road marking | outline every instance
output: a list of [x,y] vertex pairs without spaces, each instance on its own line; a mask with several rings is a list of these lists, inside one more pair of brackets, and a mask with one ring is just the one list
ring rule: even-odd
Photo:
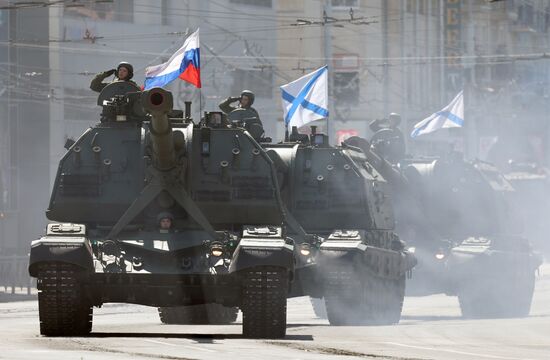
[[176,344],[160,341],[148,339],[145,339],[145,341],[152,343],[171,346],[177,347],[178,346],[183,346],[192,349],[207,352],[217,352],[217,351],[196,346],[184,344]]
[[191,349],[200,350],[198,351],[212,352],[214,353],[218,351],[214,350],[203,348],[197,346],[187,345],[183,345],[183,346]]
[[144,341],[157,344],[172,346],[178,346],[178,345],[170,343],[159,341],[147,339],[144,339]]
[[474,353],[448,349],[437,348],[427,347],[412,345],[403,344],[394,342],[381,342],[381,344],[393,345],[398,346],[426,350],[434,351],[439,352],[445,352],[471,356],[487,358],[507,360],[533,360],[535,359],[523,358],[509,357],[494,355]]

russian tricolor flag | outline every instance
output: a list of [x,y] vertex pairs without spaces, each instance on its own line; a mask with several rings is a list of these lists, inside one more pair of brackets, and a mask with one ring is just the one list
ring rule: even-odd
[[168,61],[162,64],[145,68],[145,77],[144,91],[156,87],[163,87],[177,78],[179,78],[192,84],[201,89],[200,72],[199,32],[198,29],[186,39],[182,47],[177,51],[172,56]]

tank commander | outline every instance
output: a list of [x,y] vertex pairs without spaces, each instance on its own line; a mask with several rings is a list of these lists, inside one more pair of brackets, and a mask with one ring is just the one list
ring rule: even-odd
[[393,163],[397,163],[404,158],[406,151],[405,141],[403,133],[399,128],[401,121],[401,116],[396,113],[391,113],[387,119],[377,119],[372,121],[369,125],[369,127],[374,133],[370,141],[376,152],[378,152],[387,160]]
[[[239,97],[229,97],[219,104],[219,108],[228,115],[229,120],[232,122],[241,122],[243,127],[257,140],[262,136],[264,132],[262,123],[258,113],[252,106],[254,102],[255,96],[253,92],[249,90],[243,90]],[[239,100],[238,106],[229,105]]]
[[133,66],[126,62],[122,62],[118,64],[117,69],[113,69],[100,73],[98,73],[91,82],[90,87],[93,91],[100,92],[110,83],[104,83],[103,80],[112,75],[115,74],[116,78],[112,82],[122,81],[126,81],[131,83],[138,87],[138,86],[135,82],[131,80],[133,76]]
[[173,215],[169,212],[161,212],[157,217],[158,222],[159,230],[162,233],[168,233],[172,230],[173,218],[174,220]]

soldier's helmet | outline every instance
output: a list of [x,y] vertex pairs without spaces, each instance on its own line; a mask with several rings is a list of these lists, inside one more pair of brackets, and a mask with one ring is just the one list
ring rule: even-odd
[[133,67],[130,63],[126,62],[120,62],[117,67],[117,75],[118,73],[118,72],[121,67],[125,67],[128,71],[128,78],[125,80],[128,80],[132,79],[133,75]]
[[173,221],[174,220],[174,216],[170,212],[166,211],[162,211],[164,212],[160,212],[157,217],[157,223],[161,223],[159,222],[163,219],[169,219]]
[[246,96],[248,97],[250,101],[249,106],[251,106],[254,102],[255,96],[253,92],[249,90],[243,90],[241,93],[241,98],[242,96]]
[[390,126],[399,126],[399,125],[401,122],[401,116],[397,113],[390,113],[389,117],[388,121],[389,119]]

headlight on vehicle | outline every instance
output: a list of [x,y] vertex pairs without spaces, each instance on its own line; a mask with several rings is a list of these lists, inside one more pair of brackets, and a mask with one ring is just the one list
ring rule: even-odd
[[300,254],[304,256],[309,256],[311,253],[311,248],[309,244],[305,243],[304,243],[300,245]]

